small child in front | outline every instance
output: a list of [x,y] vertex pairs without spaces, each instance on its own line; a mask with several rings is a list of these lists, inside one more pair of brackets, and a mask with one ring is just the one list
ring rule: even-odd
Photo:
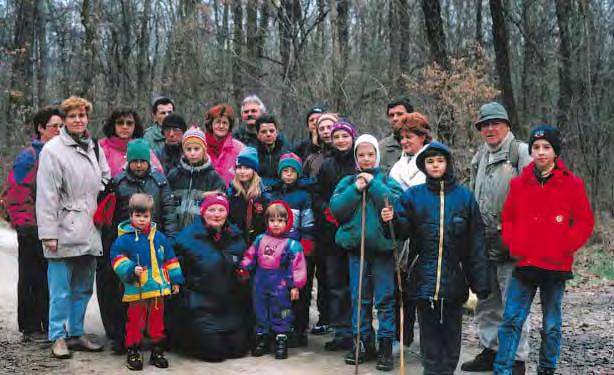
[[126,366],[131,370],[142,370],[144,364],[139,348],[144,337],[142,332],[145,328],[153,345],[149,363],[160,368],[168,368],[168,363],[160,344],[164,338],[164,308],[163,297],[172,293],[177,294],[184,280],[179,263],[165,235],[157,231],[156,224],[151,222],[154,201],[150,195],[138,193],[131,196],[129,203],[130,219],[118,225],[118,237],[113,244],[110,253],[113,268],[124,284],[124,295],[122,301],[128,303],[125,345],[128,351]]
[[276,349],[275,354],[276,359],[287,359],[287,335],[291,330],[293,325],[292,302],[299,298],[299,289],[306,284],[306,264],[302,246],[299,242],[288,237],[289,232],[293,226],[293,218],[292,211],[284,201],[272,201],[265,212],[266,220],[268,225],[265,233],[258,236],[246,252],[238,270],[238,276],[242,279],[247,279],[251,271],[255,270],[253,283],[252,296],[256,317],[256,344],[252,351],[252,356],[261,356],[268,352],[270,333],[275,334]]

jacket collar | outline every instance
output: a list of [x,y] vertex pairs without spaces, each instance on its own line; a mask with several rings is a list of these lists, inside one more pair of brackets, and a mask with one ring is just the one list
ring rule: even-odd
[[[558,181],[561,177],[571,175],[570,171],[563,162],[559,156],[555,161],[555,167],[553,171],[552,171],[552,177],[547,181],[552,182]],[[534,171],[536,167],[533,160],[528,166],[524,168],[520,177],[524,181],[530,183],[539,183],[538,179],[535,175]]]
[[201,165],[197,166],[193,166],[184,158],[186,157],[181,157],[179,166],[185,171],[198,173],[206,170],[212,168],[212,162],[211,157],[208,157],[207,161]]

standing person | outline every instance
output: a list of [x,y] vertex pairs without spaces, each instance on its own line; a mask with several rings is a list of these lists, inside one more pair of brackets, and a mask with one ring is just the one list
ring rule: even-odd
[[259,174],[262,179],[265,186],[272,186],[278,179],[277,168],[281,155],[288,152],[288,148],[284,138],[280,137],[279,131],[279,125],[277,119],[271,115],[262,115],[256,121],[255,125],[258,140],[257,147],[259,162]]
[[[104,151],[107,162],[110,168],[112,177],[116,176],[124,170],[127,162],[126,158],[128,142],[133,139],[138,138],[142,138],[144,134],[143,126],[140,118],[134,110],[126,108],[119,108],[114,110],[106,120],[103,126],[103,132],[106,137],[99,140],[99,146]],[[165,173],[162,166],[152,150],[150,156],[151,164],[162,173]]]
[[169,98],[165,96],[158,96],[152,101],[151,110],[153,123],[145,130],[144,137],[150,144],[151,148],[156,155],[159,155],[162,151],[166,142],[162,127],[163,121],[168,115],[175,111],[175,106],[173,101]]
[[393,208],[387,207],[381,211],[382,220],[387,223],[395,217],[396,232],[402,241],[411,237],[411,249],[418,257],[413,268],[407,270],[410,277],[406,283],[410,298],[414,300],[417,308],[420,328],[420,350],[425,374],[454,374],[460,356],[463,304],[469,296],[469,286],[481,300],[486,298],[489,292],[487,261],[484,249],[484,228],[478,206],[470,190],[456,182],[452,168],[452,156],[445,145],[432,141],[418,157],[417,166],[427,177],[426,183],[414,186],[405,191]]
[[320,151],[320,139],[318,138],[317,125],[318,120],[321,115],[327,111],[323,106],[316,105],[309,110],[306,116],[306,123],[308,130],[308,139],[297,142],[293,148],[295,153],[302,159],[305,160],[311,153]]
[[177,114],[173,113],[165,117],[162,124],[162,131],[165,138],[165,142],[161,148],[156,152],[156,156],[162,165],[167,176],[174,168],[178,166],[183,153],[182,152],[182,138],[187,129],[187,125],[184,118]]
[[[398,183],[384,174],[379,167],[380,155],[376,138],[365,133],[355,140],[354,153],[357,169],[357,174],[344,177],[337,185],[330,201],[331,211],[340,224],[335,236],[336,244],[349,253],[349,270],[352,307],[352,326],[354,337],[360,332],[360,341],[354,341],[354,348],[345,355],[345,363],[356,365],[356,347],[358,347],[358,363],[370,360],[375,356],[375,337],[372,325],[373,307],[377,308],[379,350],[376,368],[383,371],[391,371],[394,366],[392,354],[392,346],[395,333],[395,320],[394,277],[395,271],[394,242],[384,237],[384,231],[378,214],[385,206],[386,199],[390,201],[396,200],[402,191]],[[360,281],[361,255],[361,241],[364,235],[364,264]],[[363,210],[365,217],[369,225],[365,226],[365,233],[361,233]],[[356,313],[359,302],[361,306],[361,313],[357,320]],[[362,284],[361,299],[359,300],[359,284]],[[363,193],[366,200],[363,208]]]
[[316,123],[316,128],[317,144],[312,146],[304,159],[303,172],[306,177],[312,178],[316,178],[320,168],[325,158],[332,148],[332,140],[330,133],[334,124],[340,117],[334,113],[324,113],[318,117],[318,121]]
[[156,223],[151,221],[155,205],[152,197],[146,194],[138,193],[131,197],[128,206],[130,219],[122,222],[118,227],[119,236],[112,246],[110,257],[114,270],[122,281],[124,286],[122,301],[128,303],[127,313],[125,346],[128,350],[126,364],[130,370],[142,370],[143,364],[140,348],[143,338],[144,329],[153,344],[149,363],[160,368],[168,368],[168,362],[161,344],[164,339],[164,297],[172,293],[177,294],[184,281],[180,265],[168,240],[161,231],[157,230]]
[[5,202],[10,223],[17,233],[18,249],[18,286],[17,290],[18,304],[17,313],[19,330],[23,335],[24,341],[47,342],[49,304],[47,280],[47,262],[43,254],[43,248],[38,236],[36,213],[36,180],[41,150],[46,143],[58,135],[63,125],[64,115],[58,108],[50,107],[44,107],[34,115],[32,121],[36,137],[31,144],[19,153],[7,178]]
[[56,358],[67,358],[71,355],[69,349],[77,350],[98,351],[102,350],[102,346],[94,342],[84,334],[83,325],[86,308],[92,294],[96,262],[95,257],[103,255],[100,233],[93,223],[93,215],[97,208],[97,197],[110,178],[110,171],[103,152],[96,156],[93,142],[87,130],[92,104],[83,98],[72,96],[62,102],[61,107],[65,114],[65,126],[61,130],[59,135],[47,143],[41,152],[37,177],[36,213],[38,224],[38,234],[43,243],[44,254],[48,261],[49,311],[49,340],[53,342],[52,353]]
[[264,186],[261,179],[258,174],[259,166],[257,151],[252,147],[246,147],[239,154],[236,161],[235,174],[231,183],[226,192],[230,205],[229,220],[233,223],[237,225],[242,232],[247,243],[252,243],[256,236],[264,232],[266,228],[265,215],[265,208],[270,200],[270,189]]
[[233,138],[243,143],[244,145],[256,148],[258,143],[256,126],[255,128],[256,119],[265,114],[267,110],[261,99],[256,95],[249,95],[243,99],[241,106],[241,119],[242,123],[233,134]]
[[249,332],[252,328],[248,323],[249,314],[245,307],[243,286],[236,277],[235,273],[246,249],[247,245],[239,228],[227,221],[230,208],[228,201],[222,194],[208,195],[201,205],[201,216],[179,234],[175,246],[177,255],[181,257],[182,267],[186,281],[185,286],[177,300],[173,327],[177,328],[170,332],[173,345],[201,359],[208,361],[222,361],[229,358],[238,358],[244,356],[249,348]]
[[232,107],[228,104],[218,104],[209,109],[205,116],[207,151],[212,161],[214,168],[222,178],[227,187],[234,176],[234,169],[236,159],[239,153],[245,146],[239,141],[233,138],[231,134],[235,120],[235,115]]
[[178,229],[181,230],[191,224],[196,217],[200,216],[200,206],[205,196],[212,192],[225,192],[225,183],[213,167],[211,159],[207,153],[207,147],[205,135],[198,127],[191,127],[184,135],[182,140],[183,156],[179,161],[179,165],[168,174],[168,179],[177,201],[176,213],[177,217]]
[[407,97],[402,99],[393,101],[388,103],[386,113],[388,122],[390,126],[390,134],[384,138],[379,143],[379,148],[381,152],[381,167],[384,173],[388,174],[393,165],[398,161],[402,154],[402,147],[400,143],[399,131],[401,127],[403,116],[414,111],[413,106]]
[[256,344],[252,352],[252,356],[262,356],[269,351],[269,338],[272,333],[275,338],[275,359],[287,359],[287,336],[292,328],[293,315],[291,301],[296,301],[299,297],[299,289],[304,287],[306,279],[306,269],[303,248],[299,242],[289,238],[288,234],[293,227],[293,218],[292,211],[284,201],[273,201],[266,209],[267,233],[258,236],[254,242],[246,251],[237,273],[240,278],[245,279],[249,278],[250,273],[254,273],[252,298],[256,316]]
[[344,177],[355,173],[356,167],[353,153],[354,141],[357,136],[357,132],[353,124],[345,119],[339,119],[333,126],[331,133],[333,148],[330,155],[324,160],[320,168],[317,178],[319,188],[316,198],[316,206],[325,218],[318,233],[318,243],[325,252],[326,272],[326,277],[329,293],[330,326],[334,329],[335,334],[333,339],[325,344],[325,350],[330,351],[350,350],[353,346],[351,327],[351,303],[349,286],[348,263],[347,253],[335,244],[335,235],[339,224],[330,209],[329,204],[332,194],[338,182]]
[[[474,194],[480,208],[485,227],[485,245],[489,262],[491,293],[487,299],[478,301],[476,308],[476,317],[480,342],[483,349],[473,360],[463,363],[461,367],[462,371],[491,371],[498,347],[497,332],[502,320],[507,288],[514,268],[514,263],[507,248],[501,240],[501,211],[509,190],[509,183],[531,160],[527,144],[516,140],[510,129],[508,114],[503,106],[495,101],[481,106],[478,119],[475,125],[484,142],[472,159],[471,168],[471,183]],[[528,336],[529,324],[523,328],[519,349],[516,354],[515,375],[524,374],[529,351]]]
[[533,300],[538,288],[542,309],[542,340],[539,355],[538,374],[551,375],[555,373],[560,351],[562,316],[562,303],[566,281],[573,277],[572,268],[575,253],[589,239],[594,227],[594,219],[583,181],[570,172],[561,159],[561,143],[559,129],[549,125],[539,125],[532,130],[529,145],[534,162],[524,169],[521,175],[512,180],[509,193],[504,205],[502,215],[502,237],[516,263],[508,288],[503,321],[499,328],[499,347],[494,366],[494,374],[513,374],[515,355],[519,342],[519,333],[528,316]]

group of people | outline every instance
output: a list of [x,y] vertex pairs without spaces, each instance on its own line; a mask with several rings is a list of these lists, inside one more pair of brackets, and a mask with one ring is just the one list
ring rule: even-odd
[[[538,373],[554,374],[560,350],[562,302],[566,280],[572,277],[573,254],[588,240],[595,223],[582,180],[571,173],[561,159],[561,134],[553,125],[536,125],[527,144],[515,139],[505,108],[496,101],[482,105],[475,126],[484,141],[471,163],[471,187],[462,186],[454,175],[451,149],[435,140],[427,117],[415,110],[408,99],[392,101],[386,108],[391,134],[379,141],[371,134],[361,134],[348,119],[317,105],[306,114],[307,139],[291,144],[258,96],[243,99],[239,121],[231,104],[216,104],[205,112],[202,124],[189,127],[169,97],[157,97],[151,105],[152,125],[145,129],[136,110],[116,108],[103,125],[104,138],[96,140],[88,130],[92,104],[81,97],[68,97],[59,108],[44,107],[33,118],[35,138],[17,157],[2,195],[19,242],[18,323],[25,340],[50,340],[54,357],[69,358],[72,350],[101,351],[104,347],[83,332],[83,320],[95,280],[103,326],[115,352],[127,354],[126,366],[133,370],[143,369],[142,349],[145,335],[152,350],[148,363],[165,369],[169,364],[163,353],[168,347],[210,362],[272,352],[277,359],[288,358],[288,347],[307,347],[309,334],[333,336],[324,346],[326,351],[347,351],[343,361],[352,365],[376,359],[376,368],[385,372],[394,369],[394,345],[412,345],[417,315],[424,374],[453,374],[460,356],[463,305],[471,289],[478,297],[476,315],[483,352],[461,366],[464,371],[493,371],[497,374],[524,374],[528,352],[526,319],[538,288],[544,314]],[[309,328],[309,310],[316,277],[318,321]],[[377,309],[377,331],[373,325],[373,309]],[[399,328],[402,301],[404,326]],[[398,343],[402,327],[405,342]]]

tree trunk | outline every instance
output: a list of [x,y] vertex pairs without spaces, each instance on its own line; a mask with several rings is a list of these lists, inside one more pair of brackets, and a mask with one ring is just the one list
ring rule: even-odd
[[424,15],[427,37],[429,42],[432,59],[444,68],[448,68],[446,41],[441,14],[441,9],[439,0],[422,0],[421,3]]
[[47,103],[47,92],[46,88],[47,78],[47,55],[48,51],[46,30],[47,18],[43,8],[45,8],[41,0],[38,0],[36,25],[37,25],[36,33],[37,47],[37,56],[36,60],[37,72],[37,101],[36,103],[39,108],[43,106]]
[[518,133],[519,129],[512,84],[508,45],[508,38],[507,29],[503,13],[503,8],[501,0],[490,0],[490,5],[492,20],[493,21],[492,30],[495,53],[496,67],[499,78],[499,83],[502,93],[503,103],[507,110],[510,120],[512,130]]
[[571,6],[569,0],[555,1],[556,7],[557,22],[559,31],[559,63],[558,67],[559,83],[559,95],[558,100],[557,121],[558,127],[564,131],[567,130],[569,121],[569,110],[572,103],[573,91],[573,87],[571,71],[571,45],[570,20]]
[[399,2],[398,0],[388,0],[388,17],[389,57],[389,62],[388,73],[391,86],[392,96],[397,96],[396,91],[398,91],[398,85],[400,73],[400,45],[401,41],[400,36],[400,25]]
[[400,39],[399,52],[399,62],[400,70],[401,74],[407,74],[409,70],[409,44],[411,36],[410,26],[410,7],[409,0],[397,0],[399,3],[399,35]]
[[246,7],[246,15],[247,23],[246,28],[247,68],[247,82],[245,85],[249,93],[257,90],[260,74],[260,62],[258,54],[258,21],[257,17],[258,9],[258,0],[248,0]]
[[81,76],[82,87],[78,94],[90,99],[92,98],[92,84],[95,72],[96,50],[95,44],[97,31],[97,24],[96,17],[93,13],[96,8],[96,0],[83,0],[81,10],[81,22],[85,32],[85,39],[83,47],[83,56]]
[[31,106],[33,103],[33,92],[32,88],[33,68],[35,24],[34,23],[37,11],[37,0],[23,0],[17,2],[16,7],[13,49],[14,54],[11,69],[11,78],[9,95],[11,104],[9,111],[9,118],[14,118],[10,115],[20,106]]
[[137,42],[138,46],[137,69],[137,88],[139,92],[151,93],[152,91],[151,82],[147,78],[151,69],[151,63],[148,52],[150,41],[149,33],[150,34],[149,20],[151,16],[151,0],[145,0],[143,4],[143,13],[140,21],[141,23],[139,33],[139,37]]
[[483,9],[482,2],[484,0],[475,0],[476,5],[476,31],[475,38],[476,42],[479,46],[483,46],[482,24],[482,7]]
[[240,62],[243,57],[243,47],[244,43],[243,38],[243,17],[242,0],[233,0],[232,9],[233,27],[232,74],[232,81],[233,87],[232,91],[235,102],[240,102],[241,98],[243,94],[242,89],[241,62]]
[[344,114],[347,108],[347,99],[343,87],[345,76],[345,72],[347,64],[348,50],[348,9],[349,5],[347,0],[330,0],[330,17],[332,38],[333,72],[333,77],[332,88],[334,108],[340,113]]

